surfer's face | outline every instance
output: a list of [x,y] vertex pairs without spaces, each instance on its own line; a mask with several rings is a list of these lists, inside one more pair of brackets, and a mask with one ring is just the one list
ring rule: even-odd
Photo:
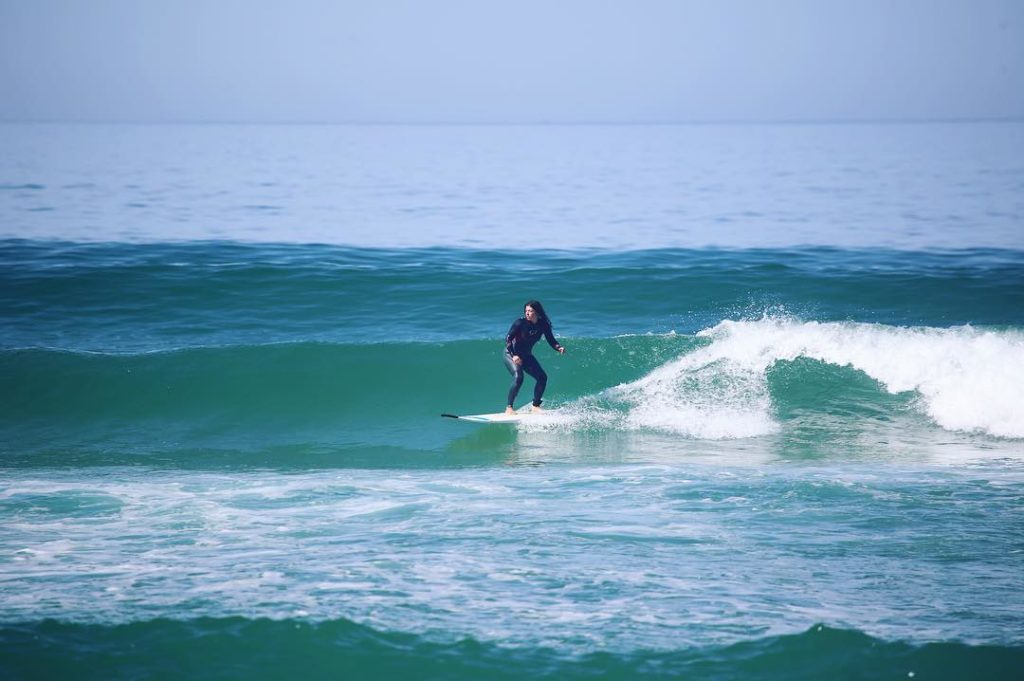
[[525,306],[525,317],[529,322],[534,323],[537,321],[537,314],[535,310],[530,306]]

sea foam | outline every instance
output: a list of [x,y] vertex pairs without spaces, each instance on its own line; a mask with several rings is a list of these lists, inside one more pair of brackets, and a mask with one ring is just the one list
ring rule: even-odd
[[938,426],[951,431],[975,432],[1004,438],[1024,438],[1024,334],[1017,331],[982,329],[966,326],[949,328],[903,327],[851,322],[810,322],[784,318],[766,318],[754,321],[724,321],[697,334],[711,343],[668,362],[640,379],[606,391],[607,397],[626,406],[625,426],[674,432],[698,438],[725,439],[769,434],[780,428],[774,417],[767,373],[776,362],[806,358],[862,371],[891,393],[917,392],[919,406]]

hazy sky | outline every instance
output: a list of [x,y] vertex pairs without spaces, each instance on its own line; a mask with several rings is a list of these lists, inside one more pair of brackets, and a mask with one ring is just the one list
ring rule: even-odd
[[631,122],[987,118],[1024,118],[1024,0],[522,0],[500,2],[485,0],[0,0],[0,120],[338,122]]

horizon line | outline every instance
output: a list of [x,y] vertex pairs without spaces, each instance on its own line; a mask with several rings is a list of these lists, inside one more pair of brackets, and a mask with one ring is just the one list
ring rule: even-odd
[[0,118],[0,125],[75,125],[188,126],[294,126],[411,127],[633,127],[649,126],[654,127],[728,125],[733,126],[782,125],[886,125],[1004,123],[1024,122],[1024,114],[1011,116],[971,117],[914,117],[898,118],[890,117],[868,118],[781,118],[747,119],[740,118],[631,121],[607,120],[587,120],[559,121],[555,120],[509,121],[451,120],[447,121],[399,120],[374,121],[370,120],[315,120],[175,119],[104,119],[42,118],[38,119]]

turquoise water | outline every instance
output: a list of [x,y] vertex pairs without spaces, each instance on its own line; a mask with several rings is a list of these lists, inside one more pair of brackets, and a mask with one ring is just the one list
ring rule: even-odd
[[[332,128],[1,126],[0,142],[0,411],[0,677],[291,678],[297,671],[327,678],[917,678],[1012,677],[1024,664],[1024,201],[1024,125],[590,128]],[[567,355],[539,346],[553,412],[519,426],[477,426],[439,418],[440,412],[498,411],[510,380],[501,363],[502,336],[529,297],[544,300]]]

